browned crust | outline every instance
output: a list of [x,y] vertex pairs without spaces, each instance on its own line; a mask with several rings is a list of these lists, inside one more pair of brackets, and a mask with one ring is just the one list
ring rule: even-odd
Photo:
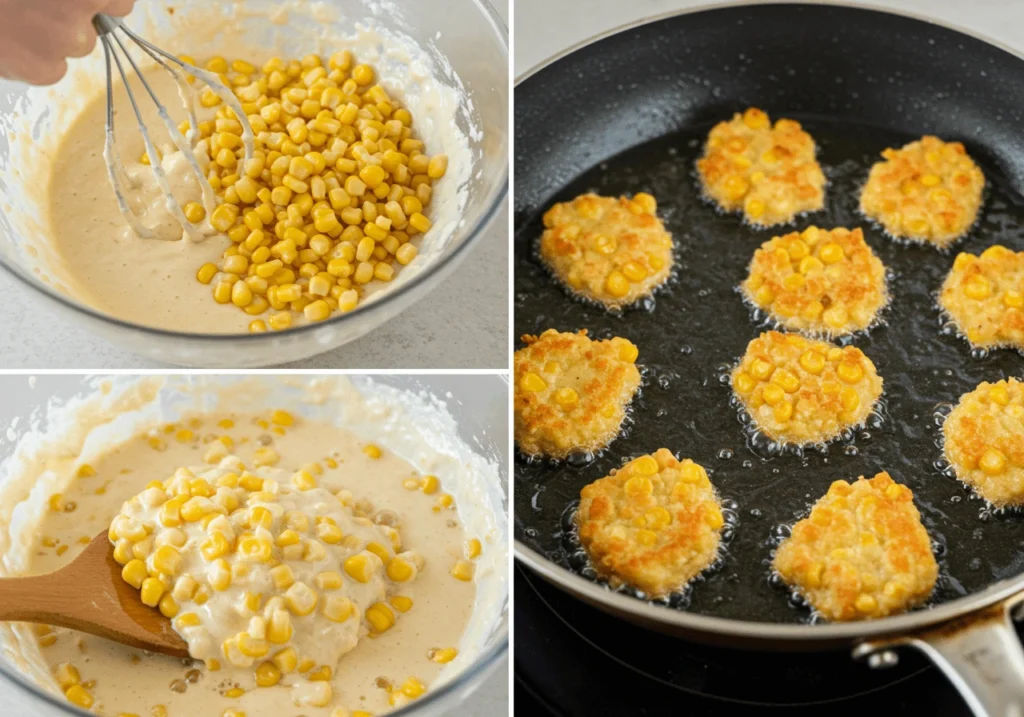
[[[742,285],[743,293],[752,304],[766,311],[785,328],[813,335],[843,335],[869,328],[888,300],[884,266],[865,241],[862,230],[839,228],[828,230],[811,227],[801,232],[795,232],[766,241],[754,254],[747,278]],[[835,246],[842,251],[841,259],[834,261]]]
[[873,164],[860,198],[860,208],[865,215],[878,221],[894,237],[946,247],[965,234],[975,221],[980,208],[985,181],[984,176],[960,142],[946,142],[934,136],[926,136],[899,149],[888,148],[881,153],[885,161]]
[[803,595],[817,611],[830,620],[843,621],[878,618],[903,611],[927,600],[933,590],[938,571],[928,534],[922,523],[910,489],[894,482],[886,471],[868,479],[861,477],[851,485],[844,480],[833,483],[827,494],[817,501],[809,517],[796,523],[789,538],[780,545],[774,559],[774,567],[785,581]]
[[[636,347],[626,339],[616,338],[605,341],[591,341],[585,329],[573,334],[549,330],[538,336],[522,336],[526,347],[516,352],[514,358],[514,408],[516,441],[523,453],[564,458],[574,450],[597,450],[604,447],[618,434],[628,405],[640,384],[640,374],[632,360],[623,360],[623,356],[636,355]],[[555,392],[561,388],[573,388],[580,400],[569,410],[555,402]],[[523,376],[528,373],[539,375],[548,387],[539,393],[522,389]],[[559,365],[557,373],[546,371],[551,363]]]
[[[566,203],[555,204],[544,215],[545,230],[540,240],[540,254],[558,280],[570,291],[584,298],[612,307],[624,306],[650,294],[668,279],[673,264],[672,239],[655,213],[657,204],[651,195],[639,194],[633,198],[610,198],[586,193]],[[608,286],[609,278],[613,273],[626,278],[628,285],[625,293],[611,291]]]
[[[962,335],[975,347],[984,348],[1012,347],[1024,351],[1024,252],[1015,252],[999,244],[985,250],[979,257],[965,252],[958,255],[941,289],[939,303],[954,321]],[[979,286],[989,293],[986,297],[977,293]]]
[[[722,519],[718,498],[703,468],[689,459],[680,462],[664,447],[652,455],[637,458],[611,474],[588,485],[581,492],[581,502],[577,517],[580,539],[598,572],[614,581],[627,583],[654,598],[680,589],[712,563],[717,557]],[[644,461],[657,463],[658,473],[651,475],[642,474],[635,466]],[[630,480],[647,481],[648,491],[636,490]],[[667,524],[658,523],[659,515],[668,519]]]
[[705,194],[726,211],[741,211],[749,222],[757,226],[770,226],[792,222],[798,214],[819,210],[824,206],[825,177],[815,157],[816,149],[814,141],[798,122],[783,118],[772,124],[768,114],[757,108],[750,108],[743,113],[737,113],[731,120],[720,122],[710,132],[703,157],[697,161],[697,168]]

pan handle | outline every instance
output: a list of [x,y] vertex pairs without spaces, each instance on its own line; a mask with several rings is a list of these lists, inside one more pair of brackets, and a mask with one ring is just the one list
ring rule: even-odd
[[943,671],[978,717],[1007,717],[1024,715],[1024,652],[1011,618],[1011,611],[1022,598],[1016,597],[962,617],[940,626],[909,635],[861,643],[853,652],[856,659],[868,658],[870,666],[878,668],[892,666],[897,659],[891,648],[901,646],[912,647],[924,653]]

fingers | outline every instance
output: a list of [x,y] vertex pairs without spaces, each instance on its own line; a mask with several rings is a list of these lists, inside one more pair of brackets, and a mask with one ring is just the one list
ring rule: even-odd
[[127,16],[132,11],[135,0],[106,0],[104,7],[101,11],[109,15],[120,17]]
[[[134,0],[33,0],[17,5],[17,21],[0,27],[0,75],[32,84],[47,85],[56,83],[67,71],[66,58],[78,58],[90,55],[97,43],[97,35],[92,23],[93,18],[99,11],[119,18],[128,15],[134,7]],[[6,4],[4,0],[0,0],[0,8]]]
[[77,58],[85,57],[90,54],[95,46],[98,38],[96,31],[91,25],[79,28],[75,31],[69,47],[66,52],[66,57]]
[[35,59],[30,59],[26,61],[21,58],[4,63],[0,68],[0,75],[15,80],[25,82],[30,84],[43,86],[55,84],[63,77],[67,70],[67,64],[65,60],[42,62]]

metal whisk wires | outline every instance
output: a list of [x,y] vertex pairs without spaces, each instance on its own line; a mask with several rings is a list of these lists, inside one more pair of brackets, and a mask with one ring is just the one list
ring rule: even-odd
[[[199,183],[207,217],[216,209],[216,195],[201,167],[193,149],[198,130],[198,123],[195,110],[195,90],[186,77],[192,77],[209,87],[234,113],[241,126],[245,157],[243,167],[248,164],[254,153],[254,134],[238,99],[216,74],[191,66],[132,32],[118,19],[100,13],[94,19],[94,25],[104,48],[106,75],[107,109],[104,154],[110,179],[120,210],[135,233],[145,240],[158,237],[139,220],[125,199],[124,187],[137,183],[126,172],[120,158],[115,139],[115,121],[113,67],[117,69],[138,124],[154,175],[164,195],[167,210],[172,214],[192,241],[201,242],[208,236],[199,225],[188,220],[172,192],[168,179],[130,83],[122,57],[126,60],[156,107],[159,116],[177,150],[182,153]],[[121,35],[132,41],[149,57],[173,76],[189,119],[188,135],[183,134],[172,120],[122,40]]]

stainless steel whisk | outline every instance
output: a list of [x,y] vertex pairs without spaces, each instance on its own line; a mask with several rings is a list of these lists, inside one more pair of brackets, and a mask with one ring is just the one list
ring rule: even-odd
[[[254,153],[254,134],[238,99],[216,74],[187,64],[131,31],[120,19],[98,13],[92,21],[105,50],[107,109],[104,154],[109,176],[120,210],[135,233],[145,239],[157,238],[154,233],[141,223],[126,201],[123,188],[136,183],[125,171],[116,146],[114,130],[115,122],[113,75],[112,65],[116,67],[134,112],[155,177],[164,195],[166,206],[192,241],[200,242],[208,237],[199,225],[188,220],[173,193],[129,82],[129,78],[118,52],[125,57],[153,102],[175,146],[187,160],[201,187],[203,203],[208,218],[216,207],[216,196],[196,157],[193,147],[198,128],[195,106],[195,89],[186,79],[186,74],[204,83],[234,112],[241,126],[246,166]],[[185,136],[174,123],[120,37],[122,34],[173,76],[189,119],[189,131]]]

